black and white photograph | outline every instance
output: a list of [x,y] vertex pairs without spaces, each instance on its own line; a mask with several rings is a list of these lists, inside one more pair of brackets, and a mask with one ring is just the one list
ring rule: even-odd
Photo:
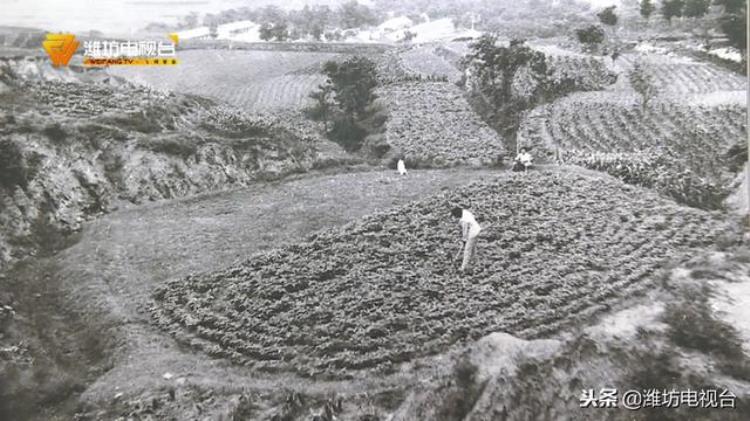
[[750,419],[750,177],[748,123],[748,3],[739,0],[0,0],[0,421],[746,421]]

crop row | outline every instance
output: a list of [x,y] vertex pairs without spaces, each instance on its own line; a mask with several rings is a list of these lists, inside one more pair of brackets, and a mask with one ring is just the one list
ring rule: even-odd
[[446,77],[451,81],[459,80],[463,73],[456,67],[441,56],[436,53],[434,46],[415,46],[401,53],[403,64],[407,72],[420,75],[423,77]]
[[138,68],[134,67],[112,69],[108,71],[124,78],[156,88],[204,96],[225,101],[252,111],[300,107],[306,101],[307,97],[326,78],[319,72],[325,61],[340,58],[340,54],[284,51],[226,50],[187,50],[179,52],[180,65],[163,69]]
[[723,91],[747,90],[747,80],[741,76],[722,69],[712,64],[694,61],[684,57],[671,56],[655,54],[636,55],[632,54],[627,54],[617,59],[618,63],[622,68],[624,73],[631,69],[635,62],[642,62],[654,78],[654,84],[661,93],[679,95],[686,94],[707,93]]
[[[505,175],[497,181],[473,185],[371,216],[344,227],[312,235],[305,241],[258,255],[241,264],[219,272],[192,276],[172,282],[157,290],[152,310],[155,322],[180,339],[215,356],[227,357],[266,370],[289,370],[305,375],[350,376],[353,370],[372,369],[392,370],[401,362],[445,351],[457,343],[478,338],[492,331],[505,331],[529,338],[550,334],[571,322],[652,286],[656,279],[654,273],[668,258],[683,256],[691,247],[706,247],[721,230],[715,215],[674,205],[656,195],[609,178],[562,170]],[[474,273],[461,278],[450,260],[457,248],[460,231],[448,211],[455,204],[469,205],[484,227],[479,241]]]
[[138,112],[149,106],[167,105],[176,101],[177,96],[143,87],[130,85],[118,86],[110,85],[103,83],[84,83],[53,81],[22,82],[25,92],[33,96],[35,100],[43,107],[52,109],[57,113],[74,116],[97,116],[105,112],[113,111],[126,113],[133,112]]
[[536,146],[536,153],[567,163],[572,163],[608,172],[629,182],[654,188],[682,202],[702,207],[717,207],[734,175],[729,173],[726,158],[728,151],[746,138],[745,108],[739,105],[703,106],[685,106],[661,102],[654,104],[645,110],[637,104],[579,101],[568,99],[535,110],[526,120],[521,132],[522,143]]
[[379,89],[378,95],[388,106],[390,117],[386,124],[386,141],[409,163],[420,165],[448,166],[460,164],[485,164],[495,161],[503,151],[502,140],[472,109],[460,88],[450,83],[436,82],[389,84]]

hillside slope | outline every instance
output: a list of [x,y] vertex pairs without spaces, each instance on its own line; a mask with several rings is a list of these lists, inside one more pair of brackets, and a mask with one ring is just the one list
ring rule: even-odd
[[[397,370],[398,363],[445,351],[455,343],[478,338],[492,331],[505,331],[531,338],[547,335],[651,285],[653,271],[671,257],[678,257],[688,249],[709,245],[721,231],[718,215],[680,207],[651,193],[613,180],[568,170],[523,174],[507,173],[492,183],[478,183],[372,216],[343,228],[314,235],[303,242],[255,256],[243,263],[215,273],[176,280],[155,293],[154,320],[182,340],[215,356],[229,357],[263,370],[290,370],[308,375],[319,373],[340,377],[362,369]],[[450,260],[457,250],[459,233],[448,212],[454,204],[469,205],[485,228],[480,239],[476,266],[471,277],[461,278]]]
[[[709,64],[673,54],[627,54],[615,61],[613,67],[618,73],[618,82],[599,92],[578,92],[532,110],[523,121],[518,138],[520,144],[532,147],[537,157],[604,171],[630,183],[652,188],[682,203],[697,207],[713,209],[722,208],[724,199],[736,188],[734,181],[745,160],[740,153],[747,137],[746,110],[746,96],[747,82],[737,75]],[[646,72],[652,75],[656,92],[645,107],[628,80],[628,73],[636,62],[642,63]]]
[[137,203],[150,200],[183,196],[277,177],[311,168],[316,158],[315,142],[304,134],[265,118],[250,117],[240,112],[197,97],[163,93],[117,82],[111,78],[66,72],[64,80],[48,77],[31,62],[4,62],[0,68],[0,82],[4,87],[0,93],[0,181],[0,268],[10,261],[42,248],[53,248],[59,246],[64,234],[76,231],[87,217],[112,210],[120,200]]

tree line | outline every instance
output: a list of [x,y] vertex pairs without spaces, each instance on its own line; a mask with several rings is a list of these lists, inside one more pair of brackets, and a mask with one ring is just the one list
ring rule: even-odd
[[[701,19],[714,26],[726,36],[730,44],[740,50],[745,54],[746,42],[747,9],[745,0],[639,0],[636,6],[641,17],[648,22],[659,16],[670,25],[674,18]],[[576,29],[576,38],[587,48],[593,50],[606,39],[606,27],[613,28],[618,24],[619,18],[616,12],[616,6],[611,6],[601,10],[597,15],[599,23]]]
[[[217,34],[216,28],[222,24],[243,20],[248,20],[261,24],[260,35],[262,39],[281,41],[309,38],[319,41],[325,39],[330,41],[342,38],[340,29],[355,28],[380,24],[384,19],[384,14],[356,0],[350,0],[334,8],[327,5],[306,5],[300,9],[285,10],[277,6],[270,5],[263,7],[245,7],[226,10],[214,14],[210,13],[201,17],[198,13],[193,12],[183,17],[173,29],[187,29],[202,26],[208,26],[213,36]],[[166,25],[154,23],[146,27],[151,30],[164,30]]]

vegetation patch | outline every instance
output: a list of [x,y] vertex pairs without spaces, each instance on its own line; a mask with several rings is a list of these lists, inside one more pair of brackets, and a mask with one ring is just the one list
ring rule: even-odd
[[[153,320],[182,340],[199,347],[211,355],[227,357],[269,370],[291,370],[308,375],[346,376],[353,370],[376,368],[388,371],[400,362],[446,350],[455,343],[478,338],[493,331],[504,331],[532,338],[558,330],[572,320],[649,286],[652,272],[668,258],[710,243],[720,227],[710,214],[675,206],[656,196],[610,179],[544,171],[522,175],[510,174],[499,183],[475,185],[372,216],[351,225],[311,236],[306,242],[277,249],[220,272],[193,276],[169,283],[154,293]],[[451,260],[458,246],[456,223],[447,216],[452,204],[469,203],[485,228],[480,239],[477,260],[472,276],[459,277]]]

